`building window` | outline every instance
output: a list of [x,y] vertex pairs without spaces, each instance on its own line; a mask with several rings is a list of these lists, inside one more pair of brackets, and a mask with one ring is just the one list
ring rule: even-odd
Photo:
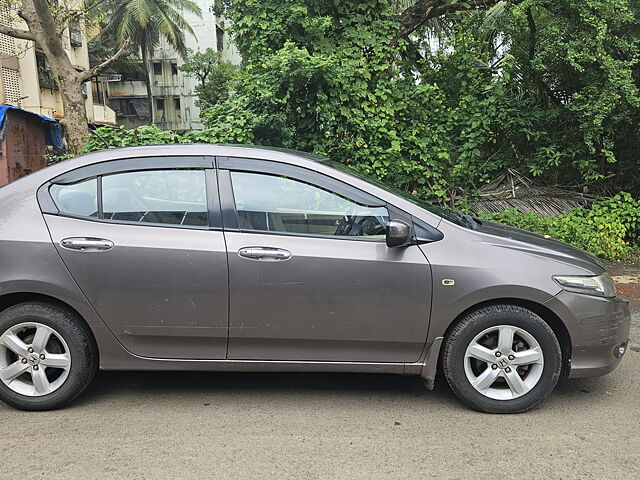
[[94,104],[98,104],[103,105],[105,104],[106,95],[104,89],[104,84],[96,78],[91,79],[92,95]]
[[180,97],[174,97],[174,107],[175,111],[180,112],[181,110],[181,101]]
[[141,67],[140,71],[133,72],[127,73],[122,73],[121,76],[121,80],[124,81],[143,81],[146,79]]
[[153,62],[153,67],[154,75],[161,75],[163,74],[162,63],[160,62]]
[[36,61],[39,83],[41,88],[53,89],[58,89],[58,86],[52,71],[51,70],[45,55],[42,52],[36,51]]
[[69,28],[70,42],[72,47],[77,48],[82,47],[83,43],[83,36],[82,27],[78,19],[74,19],[69,22]]
[[173,62],[171,64],[171,72],[173,76],[177,76],[178,74],[178,68],[177,63]]
[[148,102],[146,97],[124,98],[112,97],[108,99],[110,107],[115,110],[118,117],[137,117],[140,119],[149,119],[150,115]]
[[164,110],[165,108],[165,99],[163,98],[156,98],[156,109],[159,110]]
[[109,101],[111,107],[115,110],[117,115],[121,117],[126,116],[131,116],[136,115],[136,111],[133,104],[132,100],[128,98],[110,98]]
[[224,49],[224,31],[220,26],[216,25],[216,33],[217,51],[222,52]]

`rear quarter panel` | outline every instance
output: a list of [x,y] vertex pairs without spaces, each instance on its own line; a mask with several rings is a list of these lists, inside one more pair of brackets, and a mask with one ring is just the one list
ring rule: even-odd
[[28,177],[0,189],[0,298],[12,294],[35,294],[53,297],[71,306],[85,319],[95,337],[101,352],[101,359],[110,352],[122,351],[122,348],[107,329],[104,323],[86,299],[71,276],[54,247],[37,201],[35,192],[38,186],[29,181],[33,177]]

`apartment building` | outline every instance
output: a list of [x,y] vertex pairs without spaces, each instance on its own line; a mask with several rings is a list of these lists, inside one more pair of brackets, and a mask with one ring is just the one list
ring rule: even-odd
[[[43,52],[34,42],[18,39],[0,33],[0,103],[14,106],[59,120],[64,117],[64,110],[59,90]],[[79,22],[66,30],[63,37],[65,49],[74,65],[80,68],[89,68],[89,57],[86,34],[83,24]],[[98,125],[116,125],[116,113],[105,104],[95,100],[88,82],[83,88],[88,119],[90,123]],[[0,10],[0,22],[11,23],[8,12]]]
[[[202,129],[200,110],[196,104],[197,96],[195,92],[197,81],[181,72],[178,67],[184,62],[179,55],[163,41],[155,50],[149,66],[149,73],[151,78],[153,101],[150,111],[143,74],[128,74],[108,73],[99,77],[94,86],[95,95],[107,99],[108,105],[116,111],[118,124],[130,128],[151,123],[155,123],[162,128],[182,132]],[[187,34],[186,42],[189,49],[196,51],[211,48],[221,52],[223,60],[238,64],[241,59],[229,39],[224,19],[215,15],[211,9],[211,0],[196,0],[202,11],[202,17],[185,12],[185,17],[196,35]]]

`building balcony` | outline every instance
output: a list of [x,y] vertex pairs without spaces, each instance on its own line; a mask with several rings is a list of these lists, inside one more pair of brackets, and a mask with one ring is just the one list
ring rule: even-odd
[[93,124],[108,125],[115,126],[117,123],[116,112],[110,108],[104,105],[98,104],[93,104]]

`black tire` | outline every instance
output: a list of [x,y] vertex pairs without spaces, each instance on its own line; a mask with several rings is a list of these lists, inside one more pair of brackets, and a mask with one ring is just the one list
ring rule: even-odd
[[[538,406],[553,390],[560,376],[562,367],[562,354],[558,340],[551,327],[536,314],[526,308],[510,305],[494,305],[482,308],[467,315],[450,331],[445,340],[442,358],[444,375],[453,392],[467,405],[476,410],[487,413],[520,413]],[[542,350],[544,363],[541,377],[536,385],[527,393],[519,397],[507,400],[499,400],[485,396],[473,387],[466,374],[464,366],[466,349],[475,337],[485,330],[498,325],[509,325],[523,329],[535,338]]]
[[68,376],[62,385],[52,393],[43,396],[33,397],[16,393],[0,380],[0,400],[17,409],[31,411],[41,411],[58,409],[68,404],[84,391],[92,381],[98,369],[98,353],[95,341],[90,331],[82,319],[78,318],[76,314],[54,304],[35,302],[15,305],[0,312],[0,335],[4,334],[7,330],[22,323],[36,322],[47,326],[55,330],[64,340],[68,346],[71,357],[71,365]]

